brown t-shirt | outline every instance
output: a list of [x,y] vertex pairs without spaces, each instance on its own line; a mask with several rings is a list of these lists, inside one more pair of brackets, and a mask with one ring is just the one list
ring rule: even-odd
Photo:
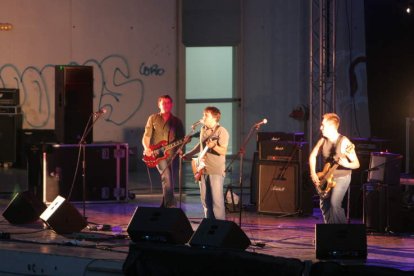
[[164,140],[169,144],[176,140],[180,139],[184,137],[184,128],[182,123],[180,119],[171,114],[169,119],[166,121],[164,121],[163,117],[159,112],[154,114],[150,115],[147,121],[145,128],[144,136],[149,137],[150,139],[150,144],[154,145]]

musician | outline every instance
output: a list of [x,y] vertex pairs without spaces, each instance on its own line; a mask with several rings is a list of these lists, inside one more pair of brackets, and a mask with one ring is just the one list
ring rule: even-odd
[[209,106],[204,109],[202,122],[205,123],[200,132],[200,142],[191,150],[187,153],[183,155],[183,159],[188,159],[197,153],[202,153],[205,147],[209,148],[205,154],[203,160],[206,166],[199,183],[200,191],[200,197],[204,212],[204,216],[207,218],[225,220],[225,209],[223,188],[225,173],[225,161],[229,139],[229,133],[224,127],[219,124],[221,113],[219,109],[213,106]]
[[[150,115],[147,121],[142,139],[142,143],[144,150],[144,155],[151,156],[153,152],[150,145],[155,145],[164,140],[169,144],[184,137],[184,128],[181,120],[172,114],[173,100],[169,95],[163,95],[158,98],[158,107],[161,112]],[[157,166],[157,168],[161,176],[161,180],[163,193],[163,199],[161,205],[163,207],[171,208],[176,207],[176,203],[174,195],[174,175],[176,175],[176,166],[171,165],[171,158],[174,154],[173,149],[169,153],[169,157],[165,159],[160,160]]]
[[338,130],[340,123],[340,119],[338,115],[334,113],[324,113],[320,129],[322,133],[322,137],[316,144],[311,153],[309,158],[310,174],[312,180],[315,185],[320,185],[320,179],[315,169],[316,167],[316,161],[318,154],[321,154],[325,164],[330,162],[331,166],[336,161],[339,166],[337,168],[333,173],[333,180],[337,184],[332,188],[330,196],[325,199],[320,198],[320,207],[325,223],[334,224],[346,223],[346,218],[344,210],[342,207],[342,201],[349,187],[351,179],[351,170],[359,168],[360,164],[352,144],[348,138],[340,134]]

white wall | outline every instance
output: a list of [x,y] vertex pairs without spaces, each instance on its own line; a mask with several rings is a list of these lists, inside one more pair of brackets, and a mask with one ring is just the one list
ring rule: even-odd
[[94,109],[98,110],[101,106],[107,106],[110,110],[94,127],[94,141],[125,141],[133,144],[138,142],[137,129],[143,127],[149,114],[157,111],[156,99],[159,95],[169,93],[176,99],[176,2],[170,0],[37,0],[2,0],[0,10],[0,22],[10,22],[14,27],[12,31],[0,32],[0,87],[19,88],[22,107],[25,115],[24,128],[54,129],[54,65],[74,63],[94,66]]

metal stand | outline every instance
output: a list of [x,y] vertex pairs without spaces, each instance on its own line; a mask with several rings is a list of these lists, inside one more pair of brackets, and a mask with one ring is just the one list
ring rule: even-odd
[[[165,171],[167,168],[171,166],[173,161],[182,150],[185,145],[195,133],[195,125],[190,132],[190,133],[184,136],[184,141],[179,147],[167,164],[166,168],[162,171],[160,175],[162,175]],[[182,159],[180,156],[179,161],[179,180],[178,178],[179,184],[179,208],[181,208],[182,202]]]
[[[239,172],[239,183],[240,191],[239,202],[240,206],[239,213],[239,225],[241,228],[243,201],[243,163],[245,152],[245,148],[252,135],[254,131],[259,129],[261,125],[261,123],[255,123],[251,128],[247,136],[243,142],[238,152],[228,165],[225,171],[229,171],[229,169],[236,158],[238,156],[240,157]],[[234,208],[234,201],[231,184],[227,187],[226,194],[229,190],[232,194],[232,202]]]
[[71,196],[76,179],[80,156],[82,153],[82,188],[83,212],[83,216],[87,221],[86,212],[86,138],[91,131],[92,131],[93,127],[96,122],[105,112],[104,110],[101,110],[97,112],[93,112],[90,116],[86,125],[83,133],[78,143],[79,147],[78,161],[77,164],[76,169],[72,183],[71,189],[68,198],[69,201]]

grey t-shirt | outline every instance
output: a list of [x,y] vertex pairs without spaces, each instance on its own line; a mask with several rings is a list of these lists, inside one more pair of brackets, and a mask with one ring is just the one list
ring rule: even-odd
[[[225,176],[225,161],[226,155],[220,155],[212,149],[209,149],[204,157],[205,157],[205,174],[213,175],[212,174]],[[227,130],[223,126],[219,125],[217,129],[213,135],[212,135],[211,139],[217,139],[217,144],[222,147],[228,147],[229,139],[229,134]],[[212,129],[208,128],[204,126],[201,130],[200,135],[200,153],[201,153],[206,143],[201,143],[214,132],[214,128]]]

